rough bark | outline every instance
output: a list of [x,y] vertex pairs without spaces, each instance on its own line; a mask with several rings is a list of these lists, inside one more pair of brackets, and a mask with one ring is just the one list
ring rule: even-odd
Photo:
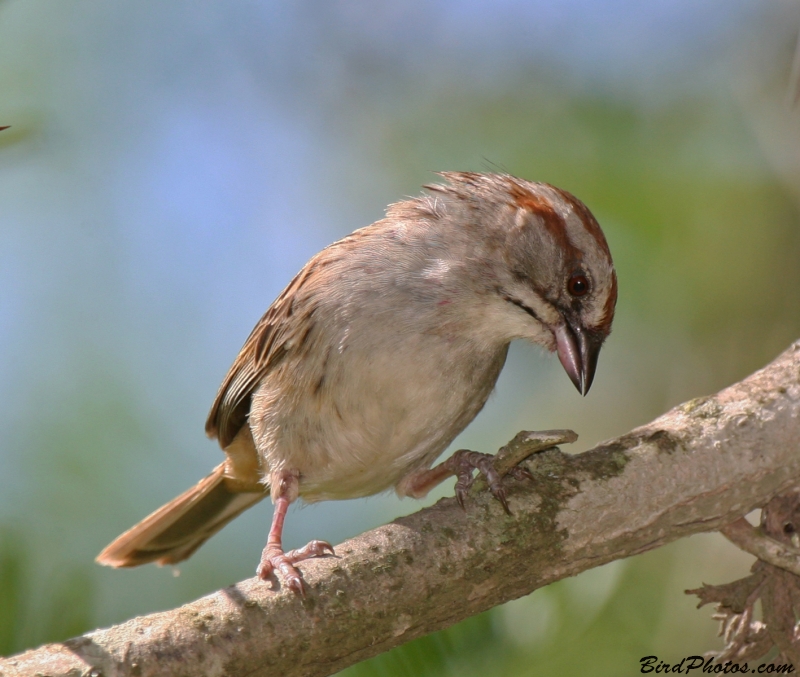
[[44,646],[0,661],[0,675],[187,676],[191,675],[306,676],[327,675],[413,639],[438,630],[555,581],[610,561],[643,552],[694,533],[719,529],[799,483],[800,474],[800,341],[765,368],[714,396],[689,401],[648,424],[574,457],[553,449],[535,455],[525,463],[535,480],[515,482],[509,488],[510,515],[486,492],[473,492],[463,512],[451,498],[338,545],[337,556],[300,564],[309,591],[305,600],[252,578],[171,611],[141,617],[61,643]]

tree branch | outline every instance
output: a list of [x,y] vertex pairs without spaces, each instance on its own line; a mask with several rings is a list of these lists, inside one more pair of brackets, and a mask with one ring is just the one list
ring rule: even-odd
[[714,396],[689,401],[648,424],[582,454],[570,456],[552,448],[525,462],[535,481],[509,483],[510,517],[487,492],[473,494],[465,512],[450,498],[337,546],[338,557],[304,562],[301,566],[309,590],[306,600],[252,578],[174,610],[141,617],[113,627],[0,660],[0,676],[32,675],[173,676],[184,675],[325,676],[413,639],[438,630],[555,581],[610,561],[643,552],[696,532],[718,530],[797,484],[800,477],[800,345],[798,341],[766,368]]

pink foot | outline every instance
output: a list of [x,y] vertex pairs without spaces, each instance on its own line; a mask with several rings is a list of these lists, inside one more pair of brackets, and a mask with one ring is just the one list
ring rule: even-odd
[[304,597],[305,593],[303,582],[299,572],[294,564],[309,558],[323,556],[327,554],[335,555],[333,547],[326,541],[314,540],[302,548],[285,553],[279,545],[269,544],[263,550],[260,562],[256,571],[259,578],[263,580],[268,580],[274,571],[280,572],[280,576],[290,589]]

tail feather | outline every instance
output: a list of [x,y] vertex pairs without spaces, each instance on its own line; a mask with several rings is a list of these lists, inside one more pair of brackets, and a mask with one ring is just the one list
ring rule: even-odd
[[102,551],[95,560],[100,564],[113,567],[132,567],[151,562],[161,564],[174,564],[187,558],[210,537],[242,512],[267,496],[269,491],[240,493],[232,491],[225,483],[225,463],[218,466],[205,478],[193,487],[157,510],[117,538]]

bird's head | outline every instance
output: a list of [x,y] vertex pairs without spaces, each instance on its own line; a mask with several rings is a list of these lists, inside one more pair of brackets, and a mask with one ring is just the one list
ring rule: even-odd
[[506,175],[462,173],[444,173],[449,185],[444,190],[458,196],[475,215],[474,221],[485,232],[486,248],[495,262],[488,285],[504,304],[502,323],[510,338],[525,338],[556,351],[563,367],[579,392],[585,395],[592,384],[601,346],[610,333],[617,299],[617,280],[610,252],[602,230],[588,208],[571,194],[548,184],[530,182]]

